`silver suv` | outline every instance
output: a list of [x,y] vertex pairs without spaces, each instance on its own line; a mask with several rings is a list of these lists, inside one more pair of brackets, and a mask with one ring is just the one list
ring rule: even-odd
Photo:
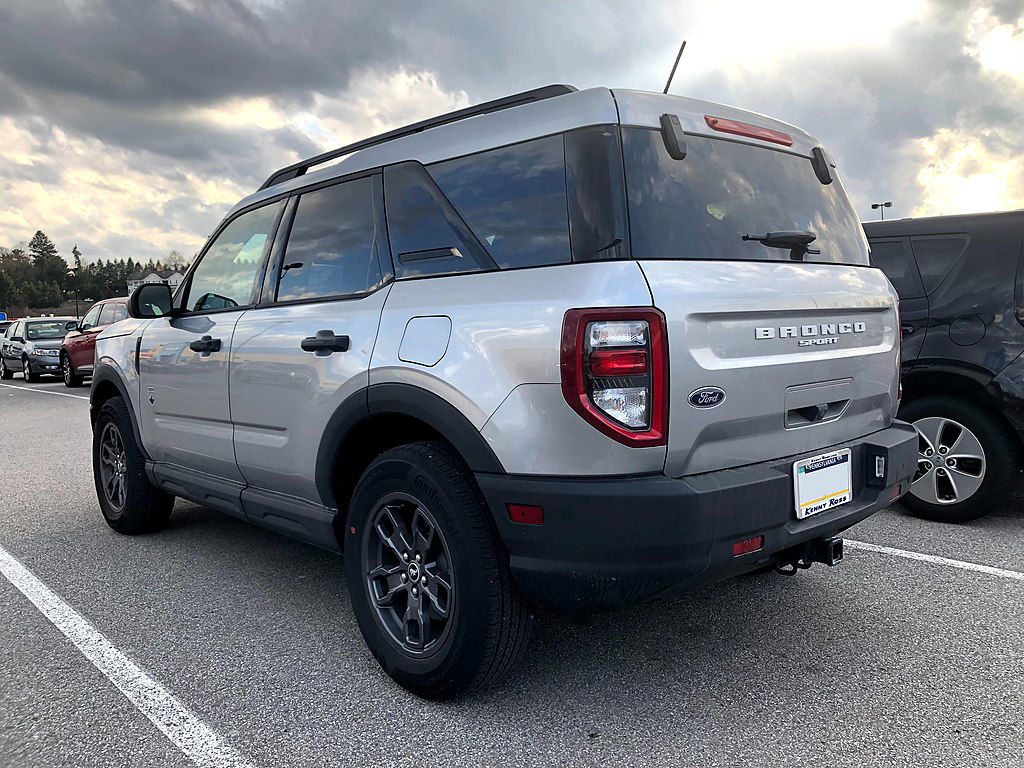
[[353,611],[372,653],[396,682],[425,697],[448,698],[484,685],[512,668],[525,645],[535,603],[575,611],[599,609],[764,568],[795,569],[842,558],[839,533],[905,493],[917,459],[914,428],[897,421],[899,332],[895,293],[882,272],[869,266],[866,240],[829,157],[809,134],[775,120],[717,104],[657,94],[550,86],[415,124],[284,168],[226,215],[173,298],[166,285],[144,285],[130,298],[130,318],[99,335],[92,395],[95,485],[107,523],[125,534],[158,529],[179,496],[343,554]]

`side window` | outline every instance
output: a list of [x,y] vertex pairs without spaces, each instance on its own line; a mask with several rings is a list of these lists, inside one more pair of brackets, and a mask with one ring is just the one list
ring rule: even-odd
[[454,274],[496,268],[496,264],[421,164],[414,162],[406,162],[384,169],[384,184],[388,228],[392,252],[395,257],[396,277]]
[[113,316],[115,304],[109,303],[104,305],[103,305],[99,316],[98,325],[105,326],[114,322]]
[[93,306],[85,316],[82,322],[82,330],[87,330],[94,327],[98,324],[98,319],[103,305],[98,304]]
[[363,293],[381,282],[381,273],[377,255],[377,235],[375,225],[374,201],[380,196],[379,175],[341,183],[303,194],[299,198],[283,259],[281,276],[278,283],[277,300],[283,301]]
[[882,270],[893,285],[901,299],[919,298],[922,294],[913,275],[913,263],[904,238],[894,240],[870,240],[870,255],[871,265]]
[[965,235],[942,235],[938,236],[920,236],[910,238],[917,258],[918,268],[926,291],[929,295],[937,288],[968,245],[970,238]]
[[428,169],[431,176],[500,268],[511,268],[566,263],[570,261],[570,254],[564,145],[562,135],[557,135],[430,165]]
[[115,323],[128,318],[128,314],[127,305],[123,303],[115,303],[110,305],[112,309],[112,316],[111,323]]
[[259,208],[237,217],[227,225],[205,251],[191,278],[182,306],[187,311],[199,311],[234,308],[254,303],[256,278],[272,228],[282,204],[280,202]]

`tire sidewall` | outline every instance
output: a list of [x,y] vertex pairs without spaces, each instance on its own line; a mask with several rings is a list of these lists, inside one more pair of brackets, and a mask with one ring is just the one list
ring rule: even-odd
[[[428,690],[437,683],[472,677],[482,660],[486,634],[486,618],[490,612],[486,597],[493,588],[496,578],[475,555],[478,545],[468,524],[459,513],[464,506],[446,485],[415,457],[384,454],[371,465],[361,479],[353,496],[345,531],[345,570],[353,610],[368,646],[386,672],[403,684],[415,690]],[[443,533],[451,559],[455,592],[448,636],[429,656],[417,657],[402,651],[381,624],[371,604],[365,579],[366,565],[363,560],[364,542],[372,532],[369,528],[370,517],[385,497],[394,492],[408,493],[428,508]]]

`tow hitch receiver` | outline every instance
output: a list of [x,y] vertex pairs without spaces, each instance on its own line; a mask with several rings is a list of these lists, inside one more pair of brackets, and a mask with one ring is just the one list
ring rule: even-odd
[[793,576],[800,570],[809,569],[813,563],[822,563],[830,567],[836,566],[843,560],[843,539],[838,537],[833,537],[825,539],[816,539],[804,545],[802,551],[798,549],[790,553],[789,557],[776,565],[775,570],[782,575]]

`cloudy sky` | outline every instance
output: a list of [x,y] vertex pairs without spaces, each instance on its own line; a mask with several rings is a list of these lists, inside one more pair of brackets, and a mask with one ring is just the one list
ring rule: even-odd
[[595,2],[424,0],[417,2],[324,0],[4,0],[0,4],[0,246],[14,246],[43,228],[66,255],[76,242],[87,258],[158,257],[175,248],[190,257],[232,204],[259,185],[271,170],[304,156],[434,114],[551,82],[661,90],[681,38],[689,43],[672,92],[743,106],[799,125],[817,135],[833,154],[863,218],[871,218],[870,201],[893,200],[896,217],[1024,207],[1024,0],[860,0],[856,2],[778,0]]

